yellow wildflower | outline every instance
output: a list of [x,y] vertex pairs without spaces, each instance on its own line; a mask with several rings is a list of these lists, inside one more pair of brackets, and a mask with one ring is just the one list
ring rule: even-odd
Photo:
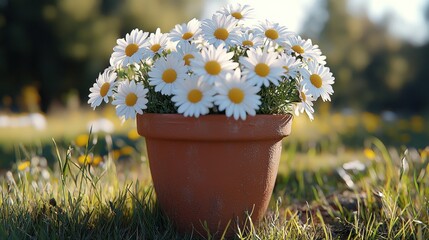
[[19,171],[23,171],[29,168],[31,164],[30,161],[25,161],[21,163],[20,163],[17,168],[18,168]]
[[137,129],[133,129],[128,132],[128,137],[129,139],[134,141],[139,139],[140,137],[140,136],[137,131]]
[[88,155],[80,155],[78,158],[78,163],[83,166],[87,165],[92,163],[92,156]]
[[363,152],[364,152],[365,157],[369,159],[370,160],[374,160],[376,156],[375,152],[370,148],[365,148]]
[[134,148],[133,148],[129,146],[124,146],[126,147],[122,147],[120,150],[121,154],[124,155],[130,155],[134,152]]
[[75,144],[80,147],[85,147],[87,145],[89,138],[90,137],[86,134],[80,134],[82,135],[78,135],[75,140]]

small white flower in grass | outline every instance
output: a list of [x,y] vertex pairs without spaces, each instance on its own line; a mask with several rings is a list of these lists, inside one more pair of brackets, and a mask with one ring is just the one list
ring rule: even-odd
[[172,95],[172,90],[179,81],[183,81],[186,78],[187,74],[186,75],[187,70],[184,66],[184,61],[179,58],[177,54],[170,54],[165,58],[160,58],[156,60],[150,72],[148,73],[149,77],[149,83],[151,86],[155,86],[155,91],[160,92],[164,95]]
[[108,103],[109,99],[113,94],[114,93],[113,91],[115,87],[116,83],[117,75],[111,68],[107,68],[101,75],[101,72],[96,80],[96,81],[90,89],[88,104],[90,104],[93,109],[94,109],[101,104],[104,99],[104,103]]
[[161,54],[162,52],[167,46],[169,42],[168,38],[168,34],[164,34],[160,32],[162,31],[158,27],[155,33],[151,33],[149,37],[143,46],[147,50],[143,53],[144,58],[151,58],[156,54]]
[[290,78],[295,79],[297,76],[299,72],[302,62],[298,59],[290,55],[283,53],[281,54],[280,55],[279,60],[280,60],[284,71],[283,75],[288,78]]
[[233,17],[239,21],[244,21],[252,18],[252,14],[254,13],[254,9],[252,8],[248,5],[242,5],[238,3],[234,3],[236,4],[231,4],[227,5],[216,13],[219,13],[227,16],[231,16]]
[[136,113],[143,114],[143,110],[147,108],[148,101],[146,97],[148,90],[144,88],[143,84],[140,82],[137,83],[133,80],[129,81],[123,81],[119,84],[117,93],[113,95],[114,99],[112,102],[113,105],[116,105],[116,114],[120,117],[125,119],[135,119]]
[[288,38],[288,40],[285,45],[286,52],[290,54],[295,54],[295,56],[302,56],[303,60],[306,61],[314,61],[322,65],[324,65],[327,63],[325,61],[326,57],[321,55],[322,54],[320,50],[317,45],[312,45],[312,43],[311,39],[303,40],[300,36],[296,35],[293,35]]
[[239,61],[244,67],[243,74],[246,75],[248,81],[253,84],[259,87],[263,85],[267,88],[270,84],[270,82],[277,86],[279,85],[279,82],[284,71],[281,62],[277,59],[278,55],[276,52],[262,50],[260,47],[256,49],[249,49],[247,52],[248,57],[241,57]]
[[301,101],[296,104],[295,109],[295,115],[298,116],[303,113],[305,112],[309,118],[310,120],[314,120],[314,116],[313,115],[314,111],[313,106],[313,101],[317,100],[312,96],[312,95],[308,93],[308,91],[305,87],[305,85],[300,85],[299,88],[299,94]]
[[305,85],[308,90],[309,94],[310,94],[315,98],[321,97],[323,101],[330,101],[330,95],[332,95],[334,91],[333,90],[332,85],[335,79],[332,75],[329,68],[318,64],[314,62],[308,62],[308,69],[304,68],[301,69],[301,73],[303,80],[301,84]]
[[189,23],[177,24],[175,27],[170,33],[170,40],[173,42],[188,42],[198,38],[201,34],[201,30],[200,25],[201,27],[201,22],[194,18],[193,19],[188,22]]
[[191,71],[198,76],[202,76],[204,80],[211,84],[215,83],[217,81],[225,76],[228,72],[232,72],[234,69],[238,67],[238,63],[234,62],[231,60],[234,55],[234,52],[229,52],[225,49],[223,43],[216,48],[212,45],[209,45],[208,48],[203,48],[200,53],[191,59]]
[[148,33],[137,29],[133,29],[130,34],[126,34],[125,39],[123,38],[117,40],[117,45],[113,49],[114,51],[111,56],[110,61],[111,66],[117,68],[122,67],[126,67],[131,64],[138,63],[143,59],[143,55],[144,49],[143,45],[145,41],[148,36]]
[[178,112],[184,115],[185,117],[190,116],[198,117],[209,113],[209,109],[213,106],[214,97],[215,92],[212,85],[192,74],[192,76],[185,80],[177,84],[176,88],[173,91],[173,95],[172,100],[178,108]]
[[257,94],[260,90],[260,88],[255,86],[249,82],[243,77],[241,76],[241,72],[238,67],[234,72],[226,75],[225,79],[219,82],[215,85],[215,89],[217,93],[214,98],[215,98],[215,103],[218,107],[220,111],[225,111],[226,116],[229,117],[233,116],[236,120],[240,119],[245,120],[247,114],[252,116],[256,115],[256,110],[258,110],[261,103],[259,94]]
[[188,65],[189,69],[191,64],[191,59],[195,58],[195,56],[199,54],[199,51],[196,45],[188,42],[179,42],[179,43],[177,46],[176,50],[179,58],[183,59],[184,62],[187,67]]
[[257,29],[260,35],[265,36],[265,39],[272,45],[279,44],[277,45],[283,46],[286,41],[288,36],[293,34],[293,32],[289,31],[286,27],[282,26],[277,23],[269,22],[271,21],[266,20],[265,22],[260,24],[260,25]]
[[262,47],[263,45],[263,38],[261,38],[258,34],[254,34],[251,30],[246,30],[240,34],[234,42],[235,42],[245,48],[255,48]]
[[238,35],[239,28],[237,26],[238,20],[231,16],[227,16],[218,14],[214,14],[212,19],[206,19],[202,24],[202,31],[205,39],[209,44],[213,44],[216,48],[217,47],[222,44],[225,44],[225,46],[229,46],[233,44],[232,40],[236,38]]

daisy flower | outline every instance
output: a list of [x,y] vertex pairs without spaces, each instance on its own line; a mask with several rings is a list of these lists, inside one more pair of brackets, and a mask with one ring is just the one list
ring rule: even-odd
[[302,68],[301,75],[303,76],[303,80],[302,84],[305,84],[308,89],[308,91],[316,100],[320,96],[323,101],[330,101],[330,95],[332,95],[334,91],[331,85],[334,84],[335,79],[332,75],[329,68],[318,64],[314,62],[308,62],[308,69]]
[[272,43],[274,46],[277,42],[278,45],[283,46],[286,41],[288,36],[292,34],[292,32],[288,30],[287,31],[287,27],[281,26],[277,23],[273,23],[267,20],[259,26],[257,30],[259,34],[265,36],[265,37],[268,41],[268,43]]
[[202,49],[201,52],[191,59],[191,69],[193,73],[199,76],[202,76],[203,80],[207,81],[208,83],[212,84],[224,76],[229,72],[238,67],[238,63],[234,62],[231,60],[234,55],[234,52],[229,52],[225,49],[223,43],[216,48],[212,45],[210,45],[206,48]]
[[230,4],[226,6],[217,12],[218,13],[228,16],[232,16],[233,17],[239,21],[244,21],[252,18],[251,14],[252,15],[254,11],[255,10],[248,5],[242,5],[237,3],[235,4]]
[[199,51],[196,45],[188,42],[179,42],[179,44],[177,46],[176,50],[179,58],[183,59],[184,62],[186,66],[190,67],[191,61],[191,59],[195,58],[195,56],[199,54]]
[[246,48],[255,48],[262,47],[263,45],[263,40],[258,34],[254,34],[251,30],[247,30],[238,35],[238,36],[235,41],[237,44],[242,46]]
[[295,78],[296,78],[300,68],[301,68],[301,61],[290,55],[283,53],[284,54],[280,54],[279,60],[280,60],[284,71],[283,74],[285,77],[294,79]]
[[299,88],[299,92],[301,101],[296,104],[295,109],[295,115],[298,116],[303,113],[305,112],[309,118],[310,120],[314,120],[314,116],[313,115],[314,111],[313,106],[313,101],[317,100],[312,96],[312,95],[308,93],[308,91],[305,87],[305,85],[300,85]]
[[111,97],[116,84],[115,80],[117,79],[117,73],[110,68],[107,68],[101,75],[101,72],[96,80],[96,81],[90,89],[88,104],[90,104],[93,109],[94,109],[101,104],[104,99],[104,103],[108,103],[109,97]]
[[275,52],[271,52],[259,48],[255,49],[250,49],[246,52],[248,57],[241,57],[240,62],[244,67],[243,74],[246,75],[249,82],[259,87],[263,85],[267,88],[270,84],[270,82],[277,86],[279,85],[279,81],[284,71],[281,63],[277,58],[278,54]]
[[297,56],[302,56],[302,57],[305,61],[312,60],[320,64],[325,65],[326,63],[325,61],[326,57],[321,55],[321,52],[317,45],[313,46],[312,43],[311,39],[309,39],[305,40],[300,37],[301,36],[293,35],[289,37],[287,43],[286,41],[285,47],[286,51],[290,54],[294,53]]
[[175,27],[170,33],[170,40],[173,42],[186,42],[194,40],[192,39],[197,39],[201,34],[201,28],[200,30],[201,23],[200,21],[194,18],[193,19],[188,22],[189,23],[177,24]]
[[156,54],[161,54],[162,52],[166,47],[169,41],[168,40],[168,34],[164,34],[160,32],[162,31],[158,27],[155,33],[151,33],[149,37],[143,46],[147,50],[143,53],[144,58],[151,58]]
[[215,86],[216,92],[218,93],[215,97],[215,103],[218,107],[220,111],[225,111],[226,116],[229,117],[233,116],[235,120],[241,119],[245,120],[247,114],[252,116],[256,115],[256,110],[258,110],[261,103],[260,97],[257,93],[260,91],[260,87],[255,86],[241,77],[241,72],[239,68],[238,68],[232,73],[227,74],[225,78],[217,84]]
[[155,92],[160,92],[164,95],[172,95],[172,90],[179,81],[183,81],[186,77],[187,69],[183,67],[185,63],[181,58],[180,60],[176,54],[170,54],[165,58],[160,58],[156,60],[150,72],[148,73],[149,77],[149,85],[155,86]]
[[212,19],[207,19],[203,22],[201,27],[203,32],[204,38],[209,44],[213,44],[216,47],[224,43],[226,47],[232,45],[232,39],[236,38],[238,34],[238,29],[237,25],[238,21],[234,17],[217,14],[212,16]]
[[190,116],[198,117],[209,113],[209,109],[213,106],[213,96],[215,92],[212,85],[194,75],[183,81],[178,83],[175,89],[173,89],[173,95],[172,100],[178,108],[178,112],[184,115],[185,117]]
[[126,33],[125,39],[123,38],[117,40],[117,45],[113,48],[113,52],[111,56],[110,61],[111,66],[116,68],[121,67],[126,67],[130,64],[139,63],[143,58],[144,47],[143,46],[147,37],[148,37],[148,33],[137,29],[133,29],[130,34]]
[[133,79],[130,81],[123,81],[119,84],[117,92],[113,97],[114,99],[112,102],[113,105],[116,105],[116,114],[120,117],[126,120],[131,118],[131,120],[135,118],[136,113],[143,114],[143,110],[147,108],[148,101],[146,97],[148,90],[144,88],[141,82],[136,83]]

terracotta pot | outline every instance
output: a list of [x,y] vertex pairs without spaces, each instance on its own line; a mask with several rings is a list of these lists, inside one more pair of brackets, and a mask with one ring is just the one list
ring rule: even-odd
[[197,118],[183,116],[176,114],[145,114],[137,116],[138,133],[146,139],[147,150],[154,187],[161,208],[181,232],[189,232],[193,230],[204,232],[202,225],[205,221],[212,234],[218,232],[222,233],[230,220],[233,227],[245,220],[247,210],[255,224],[262,219],[268,206],[276,178],[282,146],[281,142],[283,138],[289,135],[291,130],[292,115],[258,115],[254,117],[248,116],[245,121],[232,119],[222,115],[208,115]]

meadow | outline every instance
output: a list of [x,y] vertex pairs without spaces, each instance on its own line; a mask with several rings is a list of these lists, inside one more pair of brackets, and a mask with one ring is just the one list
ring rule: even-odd
[[[319,108],[317,119],[311,122],[302,117],[295,118],[291,135],[284,140],[282,158],[271,204],[263,222],[254,225],[249,220],[244,227],[233,226],[236,239],[429,239],[429,129],[425,128],[425,116],[398,116],[391,113],[376,114],[364,112],[335,112],[324,105]],[[98,112],[82,109],[46,116],[47,129],[41,131],[29,126],[1,129],[0,190],[0,239],[222,239],[222,233],[194,232],[187,235],[180,235],[158,208],[146,157],[144,141],[135,131],[135,125],[131,120],[121,124],[110,107]],[[92,129],[89,135],[88,125],[92,122]]]

